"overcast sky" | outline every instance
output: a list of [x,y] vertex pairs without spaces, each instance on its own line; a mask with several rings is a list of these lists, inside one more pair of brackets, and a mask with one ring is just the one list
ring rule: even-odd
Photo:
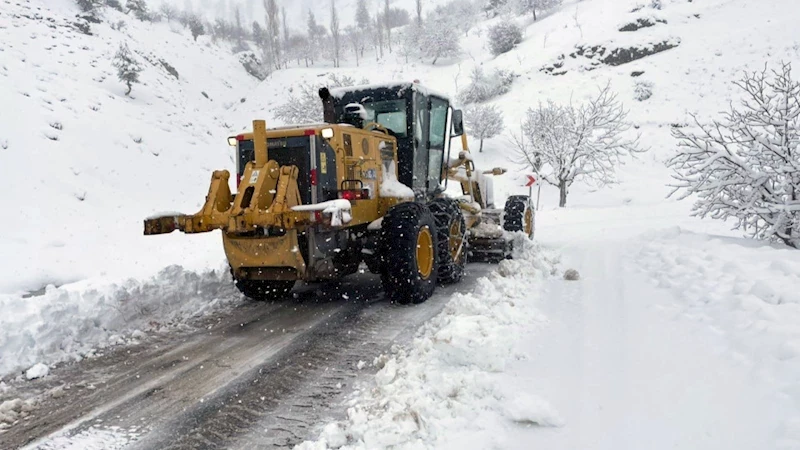
[[[165,1],[173,4],[182,9],[186,9],[189,4],[197,12],[203,12],[209,20],[221,16],[233,20],[232,12],[235,6],[239,5],[243,23],[250,24],[255,20],[265,23],[263,0],[151,0],[156,7]],[[309,10],[313,11],[319,24],[329,28],[331,0],[277,0],[278,6],[286,8],[290,29],[297,31],[306,31],[306,18]],[[355,10],[358,0],[335,0],[339,16],[340,26],[343,28],[354,23]],[[390,5],[408,10],[412,18],[415,13],[415,0],[390,0]],[[371,15],[374,17],[376,11],[383,9],[384,0],[367,0]],[[423,14],[438,4],[446,3],[446,0],[423,0]]]

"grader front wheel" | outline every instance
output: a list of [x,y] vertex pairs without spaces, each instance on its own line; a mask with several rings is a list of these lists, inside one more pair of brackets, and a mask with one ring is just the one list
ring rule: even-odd
[[432,201],[429,206],[435,220],[437,229],[438,245],[437,251],[439,260],[438,282],[446,284],[456,283],[462,279],[467,258],[467,242],[465,238],[466,226],[464,216],[456,201],[444,198],[440,198]]
[[430,211],[426,205],[414,202],[406,202],[394,206],[384,217],[381,228],[380,249],[383,265],[382,283],[386,294],[389,299],[401,304],[425,302],[432,294],[435,288],[439,262],[437,251],[437,243],[436,224]]
[[506,202],[503,214],[503,226],[504,230],[512,232],[521,231],[526,234],[529,238],[533,238],[535,230],[535,212],[529,197],[524,195],[515,195],[508,198]]

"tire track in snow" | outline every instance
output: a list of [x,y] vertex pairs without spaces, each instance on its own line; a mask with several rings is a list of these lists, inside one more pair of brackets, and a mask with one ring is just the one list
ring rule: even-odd
[[52,373],[46,387],[68,386],[58,398],[46,395],[36,412],[0,436],[0,448],[63,448],[70,440],[95,436],[97,430],[119,430],[131,434],[119,445],[128,445],[134,435],[133,448],[192,448],[223,447],[256,448],[289,446],[306,438],[320,420],[338,412],[330,411],[352,387],[360,360],[369,363],[398,339],[411,336],[411,330],[440,311],[453,291],[470,290],[477,278],[495,267],[489,265],[470,265],[470,273],[460,285],[442,287],[427,303],[404,308],[383,301],[378,278],[360,275],[320,287],[300,289],[296,301],[244,305],[201,332],[181,336],[172,334],[129,349],[119,349],[99,359],[85,361]]

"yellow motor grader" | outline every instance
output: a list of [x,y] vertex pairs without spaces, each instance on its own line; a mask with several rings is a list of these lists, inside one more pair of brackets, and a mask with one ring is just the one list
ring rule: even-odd
[[[264,120],[254,120],[252,131],[229,138],[229,144],[236,147],[236,193],[231,193],[228,170],[214,171],[203,209],[192,215],[167,215],[144,220],[144,235],[169,233],[177,229],[185,233],[201,233],[221,229],[224,248],[237,287],[248,297],[258,300],[276,299],[287,295],[297,280],[311,282],[339,278],[356,272],[363,261],[372,273],[380,274],[386,295],[398,303],[420,303],[431,296],[437,283],[453,283],[461,280],[468,255],[473,259],[499,260],[510,256],[510,241],[502,230],[533,233],[533,209],[527,196],[511,196],[503,212],[492,209],[490,176],[504,173],[503,168],[484,172],[476,171],[466,145],[461,111],[452,108],[449,99],[414,83],[320,89],[325,123],[267,129]],[[461,184],[462,197],[453,198],[443,195],[448,178]],[[457,158],[450,158],[450,140],[461,135],[462,147]]]

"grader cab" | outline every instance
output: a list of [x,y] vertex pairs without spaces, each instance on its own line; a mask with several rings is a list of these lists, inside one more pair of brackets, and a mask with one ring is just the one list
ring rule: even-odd
[[[160,216],[144,220],[145,235],[174,232],[197,233],[221,229],[224,249],[237,287],[252,299],[275,299],[286,295],[297,280],[310,282],[334,279],[356,272],[363,261],[373,273],[380,274],[387,297],[400,303],[419,303],[431,296],[437,283],[452,283],[461,280],[468,253],[489,255],[488,259],[506,258],[511,248],[501,229],[501,214],[488,211],[486,184],[479,181],[485,174],[476,172],[465,145],[455,160],[449,158],[451,139],[463,135],[461,112],[453,109],[448,99],[413,83],[320,90],[325,123],[267,129],[264,121],[254,120],[252,131],[228,139],[237,152],[236,193],[232,193],[229,171],[214,171],[204,207],[196,214]],[[458,199],[442,195],[448,179],[461,183],[464,195]],[[526,224],[508,221],[510,231],[526,230]],[[532,211],[528,202],[523,205],[524,211]],[[503,173],[500,168],[489,173]],[[476,249],[469,249],[472,240]]]

